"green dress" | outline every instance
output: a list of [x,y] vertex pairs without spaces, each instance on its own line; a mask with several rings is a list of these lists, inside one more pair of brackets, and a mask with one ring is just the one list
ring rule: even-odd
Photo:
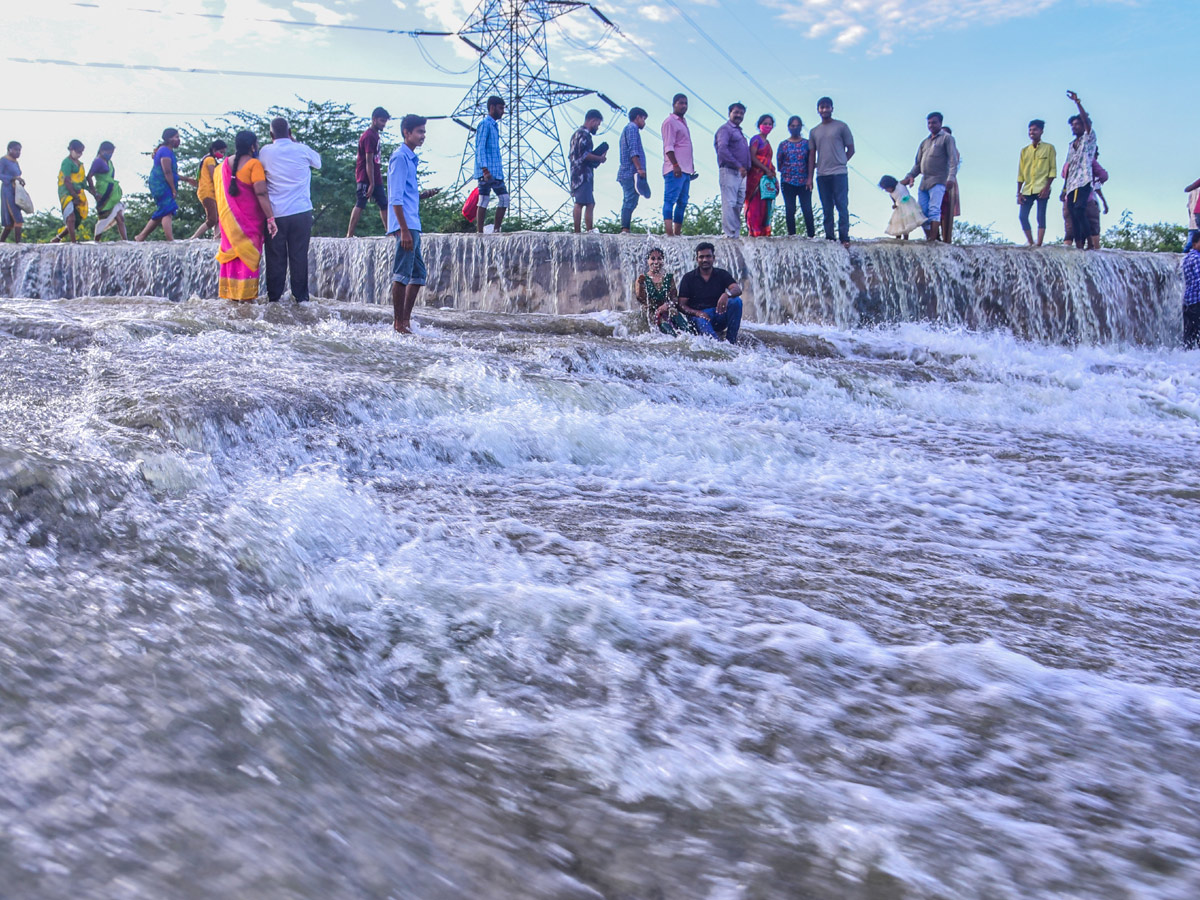
[[[646,313],[651,330],[656,329],[667,335],[696,334],[696,330],[688,318],[670,298],[674,287],[674,276],[670,273],[665,273],[661,285],[657,284],[647,275],[644,280],[646,299]],[[670,305],[666,318],[660,320],[657,316],[657,309],[665,303]]]
[[[115,167],[111,161],[105,161],[97,159],[92,168],[97,200],[97,213],[100,218],[104,218],[111,209],[122,199],[123,193],[122,189],[115,178]],[[99,165],[102,162],[106,164],[102,172]]]

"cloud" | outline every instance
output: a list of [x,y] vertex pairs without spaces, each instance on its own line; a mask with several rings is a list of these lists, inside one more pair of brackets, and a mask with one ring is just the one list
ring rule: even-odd
[[673,11],[663,6],[647,5],[641,7],[639,11],[642,18],[649,21],[657,23],[661,23],[669,21],[675,17]]
[[349,15],[343,14],[317,3],[311,2],[301,2],[297,0],[292,5],[296,8],[312,15],[316,23],[323,25],[334,25],[341,24],[348,19]]
[[764,0],[766,6],[778,9],[778,19],[802,28],[806,37],[828,41],[834,50],[845,50],[870,40],[870,52],[886,54],[904,40],[934,32],[977,25],[988,25],[1012,19],[1034,16],[1064,0],[841,0]]

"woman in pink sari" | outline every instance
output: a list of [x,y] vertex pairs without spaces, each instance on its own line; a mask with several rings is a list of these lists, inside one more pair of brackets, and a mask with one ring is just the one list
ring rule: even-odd
[[253,131],[241,131],[236,136],[234,157],[225,159],[213,175],[221,239],[217,260],[220,264],[218,297],[234,301],[254,301],[257,297],[265,234],[275,235],[277,230],[267,191],[265,171],[258,157],[258,141]]
[[[745,207],[747,228],[750,236],[771,236],[771,219],[777,188],[772,148],[768,138],[775,124],[772,115],[764,114],[758,120],[758,133],[752,137],[749,143],[751,166],[747,176]],[[768,189],[764,190],[764,178],[767,182]]]

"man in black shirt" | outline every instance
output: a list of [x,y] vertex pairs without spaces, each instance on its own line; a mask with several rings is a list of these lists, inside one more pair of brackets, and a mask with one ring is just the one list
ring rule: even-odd
[[703,242],[696,247],[697,268],[685,274],[681,280],[678,288],[680,308],[700,332],[718,340],[720,331],[725,331],[728,342],[736,343],[742,315],[741,287],[727,270],[714,267],[715,249],[713,243]]

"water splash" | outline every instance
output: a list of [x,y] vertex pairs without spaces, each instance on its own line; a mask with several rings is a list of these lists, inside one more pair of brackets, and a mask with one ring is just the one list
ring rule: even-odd
[[[772,324],[798,322],[849,328],[878,323],[923,321],[976,330],[1004,329],[1022,338],[1055,343],[1125,343],[1176,346],[1181,336],[1181,280],[1175,255],[1108,251],[1083,253],[1064,248],[958,247],[889,241],[855,243],[848,252],[835,243],[817,240],[779,238],[717,242],[718,264],[731,270],[745,285],[746,321]],[[632,283],[650,245],[664,248],[668,269],[680,273],[692,267],[693,238],[520,233],[502,236],[428,235],[424,242],[430,284],[421,296],[423,305],[496,312],[573,314],[632,307]],[[216,272],[211,241],[169,244],[0,247],[0,296],[43,298],[98,296],[159,296],[175,300],[216,295]],[[313,295],[349,302],[388,303],[393,241],[379,239],[314,239],[310,256]]]

